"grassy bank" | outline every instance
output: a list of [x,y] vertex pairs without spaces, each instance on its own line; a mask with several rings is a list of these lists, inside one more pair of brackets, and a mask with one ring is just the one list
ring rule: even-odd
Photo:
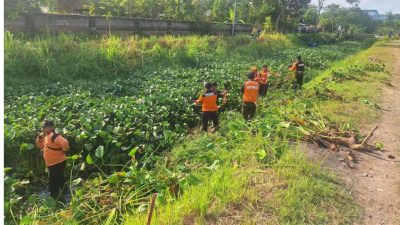
[[[178,199],[166,203],[158,202],[152,223],[157,224],[275,224],[279,223],[292,224],[351,224],[357,217],[358,211],[347,192],[339,185],[334,175],[323,169],[318,165],[313,165],[297,150],[295,144],[289,143],[287,139],[278,139],[274,141],[259,135],[253,137],[252,132],[248,132],[240,144],[234,144],[234,149],[230,150],[227,158],[222,161],[214,171],[203,172],[198,185],[192,186],[184,190]],[[147,222],[147,213],[136,212],[126,218],[125,224],[142,224]],[[220,147],[221,143],[213,141],[218,147],[212,151],[216,154],[223,154],[224,149]],[[226,138],[217,137],[222,143],[226,142]],[[207,137],[201,137],[196,140],[203,140]],[[198,158],[198,152],[194,157]]]
[[319,103],[321,112],[323,111],[328,120],[334,123],[347,124],[358,127],[362,127],[378,119],[381,111],[380,105],[381,97],[380,87],[384,85],[390,85],[389,78],[390,69],[383,61],[390,62],[385,51],[393,51],[385,46],[385,41],[377,43],[371,48],[361,53],[356,56],[333,64],[331,69],[325,71],[318,76],[311,82],[307,83],[305,87],[309,89],[317,89],[323,87],[330,90],[331,99]]

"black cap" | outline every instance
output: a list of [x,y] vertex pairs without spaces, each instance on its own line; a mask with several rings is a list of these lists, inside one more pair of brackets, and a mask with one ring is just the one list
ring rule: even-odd
[[217,82],[213,82],[212,85],[213,86],[218,86],[218,83]]
[[300,60],[301,60],[301,56],[297,56],[297,59]]
[[42,128],[50,127],[54,127],[54,122],[50,120],[44,120],[42,126]]
[[250,73],[252,72],[248,73],[247,77],[248,75],[248,79],[252,79],[250,80],[254,79],[255,76],[254,73]]

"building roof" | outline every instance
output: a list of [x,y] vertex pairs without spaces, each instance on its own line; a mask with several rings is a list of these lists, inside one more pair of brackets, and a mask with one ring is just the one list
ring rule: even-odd
[[364,12],[368,14],[369,15],[379,16],[379,14],[377,10],[361,10]]

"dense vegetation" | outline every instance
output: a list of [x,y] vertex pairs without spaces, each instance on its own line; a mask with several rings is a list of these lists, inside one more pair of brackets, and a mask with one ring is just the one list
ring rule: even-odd
[[[214,195],[227,196],[218,209],[234,199],[241,199],[241,195],[235,192],[235,188],[241,189],[248,181],[244,168],[252,170],[259,167],[258,163],[269,166],[290,163],[301,162],[298,173],[314,174],[315,170],[302,159],[287,150],[293,147],[290,141],[296,140],[309,130],[323,129],[327,126],[317,111],[312,110],[324,89],[315,88],[301,96],[291,91],[288,79],[287,65],[298,55],[302,55],[308,66],[306,81],[313,80],[319,71],[328,68],[334,61],[343,59],[367,47],[372,43],[339,40],[326,36],[317,37],[319,42],[337,42],[337,45],[327,45],[316,48],[303,47],[310,37],[283,36],[279,35],[263,36],[256,40],[243,36],[222,38],[211,36],[131,38],[111,37],[94,38],[69,35],[49,36],[33,38],[17,37],[7,33],[5,43],[6,100],[5,111],[5,153],[7,170],[6,185],[6,215],[8,221],[21,220],[29,223],[34,220],[55,221],[61,219],[73,222],[84,222],[121,223],[124,214],[139,213],[138,217],[131,218],[133,225],[144,219],[140,214],[146,210],[148,193],[158,192],[157,204],[174,210],[181,204],[190,204],[188,210],[198,209],[197,213],[203,215]],[[73,195],[70,207],[55,214],[55,201],[37,194],[45,179],[42,160],[38,150],[32,143],[38,131],[39,124],[45,118],[55,119],[57,126],[72,144],[68,165],[71,191]],[[188,138],[187,134],[195,134],[199,116],[199,109],[194,107],[191,101],[201,92],[203,81],[217,81],[230,90],[229,103],[223,107],[224,124],[221,131],[215,135],[196,135]],[[239,90],[249,66],[267,64],[273,72],[281,75],[271,78],[272,90],[267,102],[262,100],[258,118],[252,124],[245,124],[238,112],[241,99]],[[305,221],[303,213],[313,210],[311,205],[306,205],[304,211],[289,216],[283,210],[293,210],[287,201],[283,205],[281,221]],[[324,181],[312,191],[326,192],[315,207],[324,202],[337,187],[328,181]],[[211,185],[202,202],[191,203],[191,194],[199,193],[198,184]],[[360,65],[355,71],[373,70],[377,68]],[[330,217],[323,214],[310,221],[322,221]],[[226,187],[220,185],[220,176],[227,176]],[[192,212],[181,211],[173,221]],[[340,80],[340,72],[334,72],[334,78]],[[237,174],[239,179],[235,182],[229,183]],[[321,181],[303,180],[308,184]],[[341,203],[333,203],[339,208],[344,207]],[[185,193],[190,197],[177,198]],[[254,143],[253,135],[260,138]],[[346,126],[339,129],[350,129]]]
[[326,0],[319,0],[317,5],[311,4],[311,0],[254,0],[250,1],[220,0],[145,0],[105,0],[87,1],[75,0],[58,1],[54,0],[5,0],[5,13],[7,18],[15,18],[26,12],[40,12],[40,7],[46,6],[52,12],[71,13],[78,13],[68,8],[76,5],[84,10],[86,14],[93,15],[101,15],[109,17],[118,16],[123,16],[147,18],[174,19],[196,21],[219,22],[232,22],[234,19],[234,5],[237,1],[237,8],[236,21],[240,23],[248,23],[259,29],[263,29],[267,31],[272,31],[295,32],[300,21],[318,27],[322,30],[336,32],[340,25],[349,33],[375,33],[384,34],[388,31],[400,31],[400,19],[389,12],[387,19],[382,21],[377,21],[372,19],[356,5],[360,1],[348,0],[349,8],[341,7],[336,4],[326,5]]
[[[89,15],[123,16],[149,18],[174,19],[185,20],[226,22],[233,21],[233,14],[234,0],[219,0],[189,1],[161,0],[163,1],[149,0],[145,1],[141,0],[116,0],[112,1],[104,0],[98,1],[86,1],[83,5]],[[288,18],[299,17],[312,0],[291,1],[293,0],[281,0],[277,1],[273,0],[263,1],[258,0],[254,1],[237,1],[237,21],[254,24],[261,27],[267,16],[275,20],[282,20],[284,25],[292,28],[296,26],[294,21],[290,21]],[[57,5],[55,0],[39,0],[34,4],[28,0],[5,0],[6,16],[11,17],[15,17],[22,13],[30,10],[35,11],[39,11],[40,6],[48,6],[52,12],[55,10]],[[71,0],[64,2],[65,9],[69,9],[69,5],[81,5],[81,1]],[[70,14],[75,12],[68,11]]]

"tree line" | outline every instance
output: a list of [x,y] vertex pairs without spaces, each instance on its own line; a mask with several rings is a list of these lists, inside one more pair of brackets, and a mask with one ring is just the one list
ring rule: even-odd
[[[325,6],[325,0],[318,0],[317,5],[311,4],[311,0],[5,0],[5,15],[9,18],[18,17],[20,14],[28,12],[40,12],[43,7],[47,8],[51,12],[64,12],[58,7],[60,4],[67,5],[80,5],[84,14],[91,15],[101,15],[111,17],[115,16],[124,17],[152,18],[211,22],[231,22],[234,20],[239,23],[247,23],[252,24],[255,28],[269,31],[288,32],[295,31],[299,23],[305,23],[309,25],[313,25],[321,30],[328,31],[336,31],[340,25],[348,32],[359,33],[367,33],[382,32],[392,29],[400,29],[400,17],[394,15],[389,13],[387,19],[383,21],[374,20],[370,17],[358,7],[359,0],[345,0],[349,3],[349,7],[342,7],[336,4],[333,4]],[[236,18],[234,10],[236,4]]]

